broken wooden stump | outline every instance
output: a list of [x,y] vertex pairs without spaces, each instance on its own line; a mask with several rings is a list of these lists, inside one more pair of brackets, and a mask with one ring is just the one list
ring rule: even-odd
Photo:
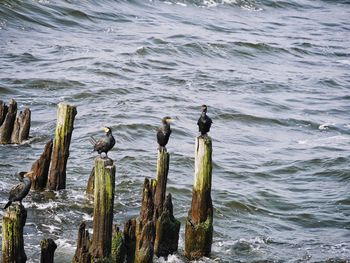
[[134,263],[135,256],[136,240],[135,232],[136,230],[136,220],[135,218],[133,219],[129,219],[124,225],[124,236],[126,251],[126,262],[129,263]]
[[52,150],[53,144],[53,140],[50,140],[45,146],[44,151],[38,160],[35,161],[32,166],[31,170],[33,173],[31,177],[32,182],[31,189],[34,190],[44,190],[46,187],[48,179],[49,168],[51,159]]
[[31,118],[31,112],[29,108],[25,108],[25,110],[20,112],[16,119],[14,123],[13,129],[11,137],[11,143],[19,144],[20,143],[27,139],[28,139],[29,135]]
[[169,154],[166,149],[158,150],[157,167],[157,175],[155,191],[154,204],[154,215],[156,231],[154,246],[154,253],[159,257],[166,257],[170,254],[172,254],[177,251],[178,245],[179,234],[180,226],[180,222],[175,219],[173,215],[173,207],[170,193],[165,199],[169,165]]
[[113,263],[123,263],[125,262],[126,254],[126,250],[125,241],[124,237],[123,232],[119,231],[119,228],[114,225],[113,229],[112,240],[112,247],[111,258]]
[[189,259],[197,259],[201,257],[210,255],[213,235],[213,209],[211,195],[212,169],[212,142],[210,136],[204,135],[206,136],[200,136],[196,138],[195,155],[195,168],[194,183],[192,195],[192,204],[186,221],[185,232],[185,256]]
[[149,181],[149,179],[145,178],[142,198],[140,214],[136,221],[136,227],[135,234],[136,238],[135,257],[134,263],[149,263],[153,262],[154,248],[155,228],[155,224],[153,219],[154,211],[154,201],[155,181]]
[[171,254],[175,253],[178,249],[178,244],[180,227],[180,223],[173,215],[173,211],[172,198],[170,193],[169,193],[164,204],[162,212],[156,222],[156,235],[154,247],[154,251],[157,256],[167,258]]
[[26,262],[27,258],[24,250],[23,233],[23,229],[26,222],[27,212],[23,205],[13,204],[4,212],[2,222],[2,263],[11,263],[15,262],[18,263],[22,263]]
[[112,159],[107,158],[103,159],[98,156],[95,160],[95,169],[94,192],[94,201],[93,224],[93,232],[91,248],[91,253],[94,259],[101,259],[109,257],[111,255],[112,239],[113,208],[114,203],[115,183],[115,166]]
[[92,198],[93,199],[94,192],[94,188],[95,172],[95,167],[93,167],[90,174],[87,185],[86,190],[86,195]]
[[20,112],[16,119],[17,111],[17,102],[12,99],[8,107],[4,102],[0,101],[0,144],[18,144],[29,138],[30,125],[31,117],[31,112],[29,108],[25,108],[25,110]]
[[72,263],[91,263],[92,261],[92,257],[90,251],[90,247],[91,243],[89,233],[87,229],[86,230],[86,226],[85,222],[82,222],[79,227],[78,233],[77,244],[77,248],[75,252],[75,254],[73,258]]
[[7,113],[8,109],[8,107],[4,102],[0,100],[0,126],[2,125]]
[[66,185],[66,168],[67,162],[69,155],[69,148],[71,140],[73,130],[74,120],[77,113],[76,107],[61,103],[58,105],[58,109],[56,131],[53,149],[52,159],[50,172],[47,186],[49,190],[56,190],[65,189]]
[[2,115],[3,120],[2,124],[0,128],[0,144],[10,144],[11,142],[11,137],[14,125],[16,119],[17,109],[17,103],[13,98],[10,102],[9,106],[2,106],[2,111],[5,112],[6,110],[6,114],[4,118]]
[[40,242],[41,250],[41,257],[40,262],[43,263],[54,263],[54,253],[57,247],[56,243],[51,239],[44,239]]

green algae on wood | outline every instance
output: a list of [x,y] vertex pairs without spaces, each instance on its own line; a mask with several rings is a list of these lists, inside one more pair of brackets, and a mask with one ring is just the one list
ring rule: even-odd
[[213,209],[211,195],[212,171],[212,142],[210,136],[204,135],[206,136],[200,136],[196,138],[195,153],[195,172],[191,206],[186,223],[185,230],[185,256],[192,260],[205,256],[210,257],[213,233]]
[[52,157],[51,166],[47,187],[51,190],[56,190],[65,189],[66,185],[66,170],[67,162],[69,155],[69,148],[74,127],[74,122],[77,111],[75,106],[60,103],[58,106],[57,123]]
[[57,247],[57,244],[53,241],[55,240],[48,238],[50,239],[44,239],[40,242],[41,250],[41,258],[40,262],[43,263],[53,263],[54,261],[54,253]]
[[95,160],[95,168],[94,191],[94,201],[93,224],[93,232],[91,248],[91,254],[96,259],[101,259],[109,257],[111,254],[112,236],[113,211],[115,187],[115,166],[112,159],[107,158],[103,159],[98,156]]
[[26,262],[27,258],[24,250],[23,231],[27,216],[27,212],[23,206],[23,205],[13,204],[4,212],[2,220],[2,263],[12,263],[14,262],[18,263],[22,263]]
[[126,250],[125,241],[124,237],[123,232],[119,231],[119,228],[115,226],[113,230],[112,243],[112,247],[111,258],[114,263],[124,263],[126,256]]

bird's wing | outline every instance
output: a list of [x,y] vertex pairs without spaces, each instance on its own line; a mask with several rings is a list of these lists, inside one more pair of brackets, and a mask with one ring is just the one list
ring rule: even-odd
[[15,197],[23,190],[24,186],[24,184],[22,183],[20,183],[16,185],[11,188],[9,196],[9,200],[10,200]]
[[93,136],[90,136],[89,141],[92,145],[95,145],[97,141],[96,140]]
[[100,150],[104,148],[106,144],[106,141],[104,139],[100,139],[100,140],[96,142],[94,146],[94,150],[96,151]]

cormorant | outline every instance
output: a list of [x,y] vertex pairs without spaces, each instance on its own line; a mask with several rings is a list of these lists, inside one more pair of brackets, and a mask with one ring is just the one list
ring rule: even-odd
[[170,135],[172,131],[170,127],[170,123],[174,121],[173,120],[171,117],[167,116],[162,119],[162,126],[160,126],[157,130],[157,141],[159,145],[159,150],[166,149],[166,147],[165,147],[169,140]]
[[22,182],[12,187],[9,194],[8,202],[4,207],[3,209],[5,209],[11,205],[12,203],[13,202],[18,201],[21,203],[24,197],[29,193],[31,186],[31,179],[26,175],[30,173],[28,173],[22,172],[18,174],[19,179]]
[[112,131],[110,127],[104,127],[105,135],[105,137],[100,139],[97,142],[91,135],[90,141],[91,143],[94,147],[94,151],[97,151],[100,155],[100,157],[102,152],[103,152],[107,155],[105,156],[108,157],[107,154],[108,151],[112,149],[115,144],[115,140],[112,134]]
[[212,122],[212,121],[210,117],[206,115],[207,111],[207,107],[206,105],[202,105],[202,113],[199,119],[198,120],[197,124],[199,127],[199,133],[200,131],[202,136],[203,136],[207,134],[210,130],[210,129]]

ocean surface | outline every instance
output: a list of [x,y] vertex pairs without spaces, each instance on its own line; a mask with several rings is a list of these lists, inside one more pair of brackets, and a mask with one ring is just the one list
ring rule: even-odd
[[55,263],[70,263],[75,250],[78,227],[81,221],[86,220],[91,229],[92,205],[83,194],[96,156],[88,140],[90,136],[103,137],[103,126],[110,126],[117,141],[116,146],[109,154],[117,166],[114,222],[122,226],[127,219],[138,216],[144,177],[155,178],[157,147],[155,132],[163,116],[175,118],[169,143],[170,161],[168,192],[172,192],[175,217],[181,221],[179,253],[154,262],[187,262],[183,256],[184,242],[184,223],[191,203],[194,168],[194,145],[198,130],[196,123],[203,103],[208,105],[208,115],[214,120],[210,134],[213,141],[213,171],[212,196],[214,207],[214,234],[211,257],[196,262],[350,262],[350,1],[332,0],[148,0],[116,1],[108,0],[64,1],[42,0],[1,0],[0,5],[0,100],[7,102],[14,97],[22,111],[27,105],[32,111],[31,138],[22,145],[0,145],[0,205],[6,204],[9,188],[17,183],[16,172],[29,170],[33,162],[41,155],[45,144],[55,134],[57,103],[64,102],[78,106],[67,171],[67,189],[55,192],[31,192],[23,202],[29,213],[24,231],[25,250],[30,262],[40,262],[40,239],[53,238],[58,245],[55,255]]

